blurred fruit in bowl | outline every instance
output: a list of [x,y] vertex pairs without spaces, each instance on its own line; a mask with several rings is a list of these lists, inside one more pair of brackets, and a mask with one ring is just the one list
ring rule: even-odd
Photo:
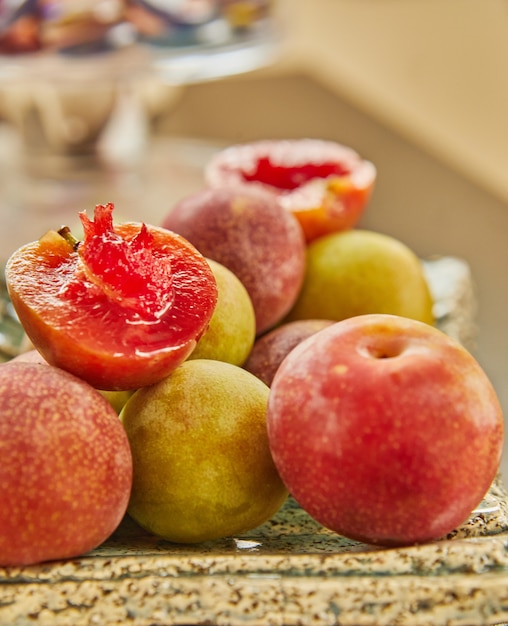
[[268,414],[269,441],[275,463],[286,486],[302,507],[325,526],[349,538],[384,546],[407,545],[438,540],[464,522],[486,494],[498,471],[503,445],[503,414],[493,386],[476,360],[457,342],[428,324],[393,315],[373,314],[347,319],[315,334],[297,346],[281,364],[271,386]]
[[2,506],[0,510],[0,565],[26,565],[50,560],[77,557],[96,547],[108,538],[120,523],[126,511],[132,482],[132,462],[129,444],[117,414],[106,400],[88,384],[66,372],[49,365],[19,361],[0,364],[0,437],[3,461],[0,465],[0,482],[2,486]]
[[175,24],[199,24],[207,22],[215,16],[217,12],[217,0],[137,0],[137,4],[142,6],[155,15],[158,15],[163,18],[168,22]]
[[13,54],[34,52],[40,49],[41,45],[39,29],[40,21],[34,11],[32,1],[28,0],[27,1],[18,3],[13,7],[6,6],[0,7],[0,54]]
[[221,12],[225,17],[232,29],[237,30],[244,30],[253,27],[261,20],[265,19],[269,16],[273,4],[273,0],[219,0],[218,3],[221,8]]
[[269,389],[257,378],[241,368],[225,362],[200,359],[185,362],[164,380],[150,387],[138,390],[126,404],[120,416],[127,433],[132,451],[134,469],[133,486],[128,512],[137,523],[152,533],[174,542],[195,543],[241,534],[265,522],[280,508],[287,496],[287,491],[280,479],[270,455],[266,429],[266,414]]
[[0,53],[5,54],[24,54],[41,50],[89,53],[93,53],[113,48],[112,30],[124,20],[124,2],[104,2],[104,0],[89,0],[85,2],[69,2],[65,0],[29,0],[24,2],[6,3],[12,5],[0,12]]
[[273,194],[282,207],[296,217],[301,225],[308,242],[328,233],[349,229],[357,224],[371,196],[377,173],[375,166],[358,155],[354,150],[334,142],[314,139],[269,140],[231,146],[217,153],[205,166],[205,179],[208,185],[219,188],[227,185],[240,184],[260,188]]
[[[232,33],[248,31],[260,25],[262,21],[271,15],[271,3],[265,0],[90,0],[69,2],[65,0],[22,0],[15,2],[4,2],[0,4],[0,54],[24,54],[40,51],[55,51],[69,55],[83,56],[111,51],[140,41],[163,46],[174,47],[207,43],[217,43],[217,34],[220,34],[220,43],[232,41]],[[217,33],[211,41],[209,32]],[[213,23],[214,28],[205,28]]]
[[206,188],[184,198],[174,205],[162,222],[162,226],[181,235],[197,248],[204,256],[220,263],[233,272],[240,280],[250,296],[256,316],[256,334],[260,334],[276,324],[286,315],[293,305],[301,288],[305,267],[305,244],[301,229],[296,219],[278,205],[273,195],[263,190],[244,187]]
[[401,241],[385,234],[359,229],[352,229],[322,237],[309,244],[307,251],[307,262],[304,283],[294,306],[287,317],[287,321],[312,318],[320,318],[338,321],[358,315],[372,313],[387,313],[419,320],[430,324],[434,324],[433,301],[422,263],[415,253]]

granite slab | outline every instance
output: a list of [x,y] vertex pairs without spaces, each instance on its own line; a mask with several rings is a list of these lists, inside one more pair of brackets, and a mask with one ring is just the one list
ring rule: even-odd
[[499,624],[508,618],[508,495],[499,479],[467,522],[443,540],[424,545],[393,549],[377,548],[346,539],[322,527],[310,517],[290,498],[279,512],[265,524],[244,535],[193,546],[172,544],[145,532],[127,516],[111,538],[95,550],[80,558],[25,567],[0,568],[0,625],[78,626],[94,624],[101,626],[133,624],[140,626],[198,624],[265,625],[452,625]]

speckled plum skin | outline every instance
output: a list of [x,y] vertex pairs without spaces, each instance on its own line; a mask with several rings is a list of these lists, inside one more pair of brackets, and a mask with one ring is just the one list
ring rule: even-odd
[[306,254],[305,241],[302,230],[295,217],[280,207],[273,195],[263,190],[239,186],[213,189],[204,189],[183,199],[175,205],[163,221],[162,226],[181,235],[196,247],[203,255],[224,265],[240,279],[250,296],[255,310],[257,335],[271,328],[287,314],[295,302],[300,290],[305,272]]
[[277,472],[270,454],[266,428],[266,408],[269,390],[261,381],[238,366],[210,359],[198,359],[185,362],[168,377],[156,385],[138,390],[126,404],[120,416],[131,443],[134,471],[132,492],[128,510],[131,517],[143,528],[167,540],[180,543],[196,543],[240,535],[262,524],[275,514],[287,498],[287,492]]
[[104,542],[119,524],[126,510],[132,482],[132,459],[127,438],[117,414],[108,402],[90,386],[72,375],[51,366],[19,361],[0,364],[0,442],[1,452],[0,475],[1,494],[0,521],[0,566],[23,565],[80,556]]
[[290,353],[279,368],[272,383],[268,413],[269,441],[275,463],[286,486],[303,508],[325,526],[347,537],[368,543],[389,546],[418,544],[442,538],[465,521],[484,496],[498,471],[503,443],[503,417],[495,391],[480,365],[464,348],[440,331],[424,323],[391,315],[373,314],[353,318],[337,323],[305,340]]
[[[124,391],[109,391],[99,390],[99,393],[104,396],[113,407],[118,414],[127,400],[134,392],[132,390]],[[49,364],[37,350],[33,349],[21,353],[11,359],[10,363],[17,362],[27,362],[50,366]]]
[[280,325],[257,339],[243,367],[256,376],[270,387],[277,370],[283,360],[291,350],[308,337],[334,323],[332,320],[309,319],[307,320],[298,320]]

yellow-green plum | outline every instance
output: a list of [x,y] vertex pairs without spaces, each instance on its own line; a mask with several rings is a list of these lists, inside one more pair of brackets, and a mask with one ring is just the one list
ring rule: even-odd
[[218,292],[218,299],[211,319],[208,328],[199,340],[189,359],[210,359],[228,362],[239,366],[243,365],[251,350],[255,339],[256,331],[256,325],[254,309],[249,294],[237,276],[222,264],[209,259],[207,259],[216,280]]
[[133,485],[128,511],[131,517],[143,528],[167,540],[182,543],[197,543],[243,533],[265,522],[280,508],[287,496],[287,491],[280,478],[271,457],[267,438],[266,417],[269,388],[253,375],[239,367],[226,362],[200,359],[186,361],[164,380],[152,386],[140,389],[128,400],[120,415],[128,436],[133,456]]
[[107,400],[118,414],[120,413],[124,405],[134,392],[134,390],[118,391],[98,390],[101,395]]
[[434,324],[433,301],[420,259],[407,245],[395,238],[384,234],[366,230],[354,229],[321,237],[308,245],[305,280],[297,301],[285,320],[320,318],[338,321],[358,315],[374,313],[394,314]]

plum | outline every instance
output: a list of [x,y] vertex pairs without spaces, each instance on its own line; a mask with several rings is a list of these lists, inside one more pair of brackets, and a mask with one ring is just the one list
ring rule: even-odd
[[204,189],[184,198],[176,204],[162,222],[163,227],[180,234],[192,244],[206,257],[221,263],[233,272],[243,283],[252,301],[256,318],[256,334],[258,335],[272,327],[283,318],[293,305],[299,293],[303,281],[306,249],[302,230],[294,216],[281,208],[272,194],[262,190],[244,187],[229,187],[213,189]]
[[504,424],[502,410],[494,388],[479,364],[460,344],[429,324],[394,315],[370,314],[350,318],[332,325],[300,343],[287,357],[278,369],[271,386],[267,421],[271,451],[280,474],[292,495],[307,512],[326,527],[350,539],[386,546],[409,545],[440,539],[464,522],[485,495],[498,471],[503,447]]
[[264,140],[230,146],[216,153],[205,166],[205,180],[210,187],[221,187],[233,184],[241,184],[266,190],[273,194],[284,209],[295,215],[302,227],[307,243],[328,233],[346,230],[355,226],[361,217],[371,197],[377,174],[375,166],[348,147],[335,142],[308,138],[289,140]]
[[164,380],[152,386],[138,390],[127,402],[120,415],[131,445],[134,469],[132,492],[128,512],[135,521],[147,530],[170,541],[185,543],[197,543],[243,533],[265,522],[280,508],[288,494],[276,470],[269,450],[266,427],[266,416],[269,388],[253,375],[241,368],[225,362],[206,359],[197,359],[185,362]]
[[[134,390],[116,391],[98,390],[101,395],[110,403],[117,413],[121,413],[120,412],[128,398],[134,393]],[[10,362],[21,362],[38,363],[36,364],[51,366],[36,349],[30,349],[15,356]]]
[[389,235],[362,229],[352,229],[321,237],[308,245],[305,280],[297,300],[285,321],[316,318],[338,321],[361,314],[380,313],[399,315],[431,324],[435,322],[433,311],[434,304],[422,263],[415,253],[403,242]]
[[251,352],[243,367],[259,378],[267,385],[271,386],[274,375],[283,360],[295,346],[310,336],[334,323],[334,321],[318,319],[310,320],[297,320],[283,324],[270,331],[257,339]]
[[218,298],[216,306],[208,327],[198,342],[196,347],[188,359],[211,359],[228,362],[240,366],[244,363],[248,356],[254,343],[256,329],[254,309],[250,298],[245,288],[236,275],[223,265],[212,260],[207,259],[216,280],[218,291]]
[[84,241],[78,241],[64,228],[46,233],[38,240],[22,246],[11,255],[6,266],[6,282],[12,303],[28,337],[49,363],[72,373],[96,388],[111,391],[123,391],[151,384],[165,377],[191,353],[207,327],[217,301],[217,288],[212,271],[203,256],[185,239],[164,229],[133,222],[114,224],[112,214],[114,206],[110,204],[95,206],[94,220],[90,220],[84,211],[80,215],[84,229]]
[[0,483],[2,487],[2,506],[0,510],[0,565],[22,565],[80,556],[104,542],[120,523],[126,511],[132,482],[132,460],[128,440],[117,414],[109,403],[91,386],[59,368],[34,362],[11,362],[0,364],[0,438],[2,453],[0,468]]

